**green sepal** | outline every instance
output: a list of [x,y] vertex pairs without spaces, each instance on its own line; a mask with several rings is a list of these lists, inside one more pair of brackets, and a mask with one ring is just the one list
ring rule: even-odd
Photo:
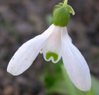
[[53,14],[59,7],[60,9],[63,5],[63,3],[59,3],[59,4],[54,6],[53,10]]
[[74,10],[70,5],[66,5],[66,7],[70,14],[71,12],[73,16],[74,14],[75,16],[75,11]]
[[53,24],[57,26],[64,27],[68,24],[70,17],[69,10],[68,12],[67,8],[59,7],[61,8],[56,8],[58,9],[54,11],[53,14]]
[[66,0],[63,0],[63,4],[64,2]]
[[55,5],[55,7],[53,9],[53,14],[58,8],[62,8],[61,7],[60,5]]
[[59,3],[58,5],[63,6],[63,3]]

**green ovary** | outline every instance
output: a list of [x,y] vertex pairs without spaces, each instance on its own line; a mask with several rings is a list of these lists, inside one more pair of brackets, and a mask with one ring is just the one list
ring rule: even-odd
[[53,14],[53,24],[56,26],[64,27],[67,26],[68,22],[69,22],[70,16],[69,11],[65,8],[61,7],[61,8],[56,9]]
[[58,55],[56,53],[52,52],[48,52],[47,54],[46,52],[46,57],[47,61],[50,57],[53,57],[54,61],[57,61],[58,57]]

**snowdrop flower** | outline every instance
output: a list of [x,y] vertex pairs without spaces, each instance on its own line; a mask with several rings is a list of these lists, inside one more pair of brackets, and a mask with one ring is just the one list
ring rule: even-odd
[[16,52],[10,61],[8,67],[7,66],[7,71],[13,75],[18,75],[22,73],[29,68],[41,50],[45,60],[48,61],[52,60],[53,63],[57,63],[60,59],[62,57],[64,65],[69,76],[71,80],[74,84],[75,85],[80,89],[84,91],[86,91],[90,89],[91,83],[90,72],[87,64],[84,58],[80,52],[72,43],[72,41],[68,34],[66,27],[59,27],[52,24],[45,32],[40,35],[39,35],[23,44]]
[[[91,86],[91,80],[89,68],[87,64],[87,63],[84,58],[80,52],[72,43],[72,41],[67,31],[66,26],[68,22],[67,19],[68,17],[69,19],[69,14],[61,17],[61,16],[58,15],[61,14],[61,15],[65,13],[67,14],[69,12],[66,10],[62,8],[64,7],[57,9],[54,13],[53,20],[53,24],[43,33],[33,38],[26,42],[19,48],[11,59],[8,65],[7,70],[10,73],[15,76],[16,76],[23,73],[24,71],[28,69],[36,58],[39,53],[42,53],[44,58],[46,61],[50,61],[50,59],[53,63],[57,63],[60,59],[62,57],[64,65],[68,75],[69,75],[70,79],[77,88],[83,91],[87,91],[90,90]],[[59,22],[56,21],[59,20]]]

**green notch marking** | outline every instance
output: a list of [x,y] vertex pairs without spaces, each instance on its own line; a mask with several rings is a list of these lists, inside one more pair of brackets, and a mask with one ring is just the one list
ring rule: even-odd
[[46,57],[47,61],[50,57],[53,57],[54,61],[57,61],[58,57],[58,55],[56,53],[52,52],[48,52],[47,54],[46,52]]

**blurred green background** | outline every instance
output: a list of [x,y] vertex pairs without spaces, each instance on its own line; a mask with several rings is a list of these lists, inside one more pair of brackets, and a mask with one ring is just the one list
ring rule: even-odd
[[25,42],[30,39],[41,33],[46,29],[47,29],[52,22],[52,12],[54,5],[60,3],[58,2],[62,2],[62,0],[0,0],[0,95],[99,95],[99,42],[99,0],[68,0],[68,4],[72,6],[75,11],[75,16],[71,16],[70,20],[67,26],[69,34],[72,38],[73,42],[79,49],[82,53],[87,61],[91,72],[92,78],[92,89],[88,92],[84,92],[80,91],[73,85],[69,79],[63,66],[62,65],[62,60],[61,60],[56,64],[51,63],[53,62],[45,62],[42,55],[40,53],[39,55],[33,63],[33,65],[26,71],[22,74],[16,77],[13,76],[7,73],[6,70],[8,63],[10,59],[18,48],[20,46]]

